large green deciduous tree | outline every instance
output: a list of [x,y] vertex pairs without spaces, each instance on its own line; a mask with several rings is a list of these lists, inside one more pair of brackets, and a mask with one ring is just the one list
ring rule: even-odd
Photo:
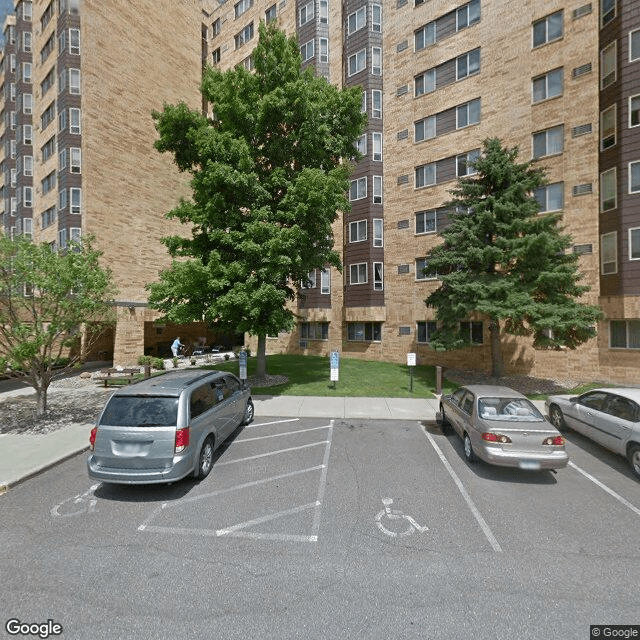
[[172,236],[162,240],[175,260],[170,268],[161,272],[159,282],[148,284],[150,305],[163,312],[165,319],[179,323],[203,320],[226,329],[258,336],[257,375],[266,374],[265,336],[293,328],[294,316],[286,304],[295,298],[297,288],[312,270],[330,264],[341,270],[339,255],[333,249],[332,224],[340,211],[349,210],[347,194],[353,159],[357,157],[354,145],[364,128],[365,116],[361,111],[361,88],[340,90],[308,69],[302,71],[298,44],[275,27],[261,24],[259,42],[253,52],[254,73],[240,66],[225,72],[207,67],[201,86],[202,97],[212,106],[213,119],[183,105],[165,105],[163,111],[153,113],[159,137],[155,145],[160,152],[172,152],[179,170],[191,172],[192,200],[182,202],[167,215],[192,226],[191,237]]
[[562,213],[540,213],[540,207],[534,195],[535,191],[546,184],[545,171],[529,162],[517,163],[518,148],[503,148],[498,138],[484,140],[481,156],[473,164],[476,173],[460,179],[452,194],[455,198],[448,204],[450,224],[440,234],[444,242],[433,250],[428,261],[428,272],[437,272],[441,285],[426,300],[427,306],[435,308],[438,330],[431,344],[434,348],[455,349],[466,344],[460,329],[460,322],[476,312],[488,318],[491,341],[492,375],[498,377],[505,373],[500,345],[502,332],[514,335],[532,335],[535,347],[574,348],[595,335],[595,324],[602,315],[599,308],[579,301],[589,287],[579,284],[578,255],[571,251],[572,239],[559,225]]
[[[93,249],[91,237],[85,237],[82,243],[72,243],[66,251],[53,251],[47,243],[36,244],[21,236],[13,240],[1,234],[0,239],[0,373],[23,380],[35,389],[37,402],[36,415],[43,416],[47,407],[47,391],[53,377],[69,371],[99,336],[102,325],[115,319],[112,303],[115,291],[110,271],[99,264],[100,252]],[[64,356],[66,367],[54,369]],[[83,329],[86,342],[80,345]]]

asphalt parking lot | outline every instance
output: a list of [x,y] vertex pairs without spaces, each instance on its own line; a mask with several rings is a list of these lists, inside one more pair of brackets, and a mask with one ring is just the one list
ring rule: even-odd
[[237,431],[218,453],[212,473],[202,482],[182,481],[169,486],[126,487],[93,482],[87,475],[83,454],[19,486],[0,498],[0,524],[4,614],[25,621],[54,620],[64,626],[63,638],[447,638],[589,638],[589,624],[640,624],[640,486],[622,460],[575,434],[567,434],[571,465],[553,474],[466,464],[459,439],[429,422],[260,417],[254,424]]

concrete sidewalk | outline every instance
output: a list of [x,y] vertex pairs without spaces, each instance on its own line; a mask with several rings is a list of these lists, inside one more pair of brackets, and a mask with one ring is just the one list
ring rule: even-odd
[[[254,396],[256,422],[265,417],[315,417],[342,419],[434,420],[438,405],[438,399],[347,397],[273,396]],[[87,450],[90,431],[94,424],[71,424],[64,428],[42,435],[20,435],[10,434],[0,435],[0,494],[9,488],[77,454]],[[1,395],[29,395],[34,392],[31,388],[10,389]]]

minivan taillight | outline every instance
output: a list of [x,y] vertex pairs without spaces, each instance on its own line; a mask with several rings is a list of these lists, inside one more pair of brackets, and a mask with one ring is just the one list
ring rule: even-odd
[[89,441],[90,443],[90,451],[94,451],[95,446],[95,442],[97,434],[98,427],[96,426],[91,429]]
[[175,437],[175,453],[182,452],[189,444],[190,431],[189,427],[185,427],[187,428],[177,429]]

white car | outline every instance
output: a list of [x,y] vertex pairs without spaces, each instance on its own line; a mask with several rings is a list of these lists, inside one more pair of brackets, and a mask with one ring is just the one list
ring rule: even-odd
[[636,477],[640,478],[640,389],[630,388],[603,388],[589,391],[579,396],[559,395],[550,396],[545,403],[551,422],[559,429],[568,427],[595,441],[606,448],[627,458]]

